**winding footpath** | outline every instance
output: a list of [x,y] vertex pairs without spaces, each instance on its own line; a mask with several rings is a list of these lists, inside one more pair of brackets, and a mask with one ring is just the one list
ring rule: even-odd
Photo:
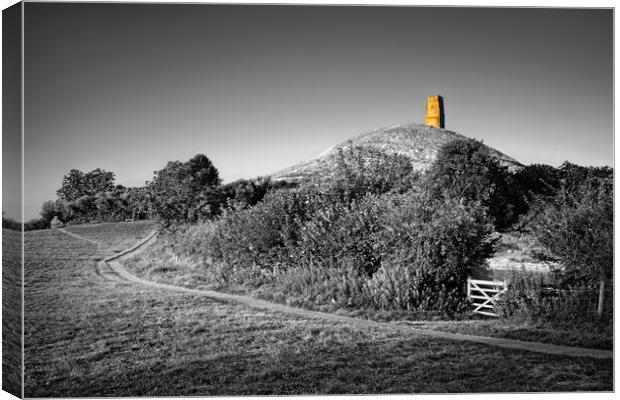
[[[334,321],[362,327],[383,327],[397,330],[412,336],[427,337],[450,340],[472,342],[505,348],[564,356],[604,359],[613,359],[613,351],[609,350],[580,348],[541,343],[516,340],[419,329],[410,326],[389,322],[380,322],[296,308],[249,297],[229,294],[208,290],[191,289],[142,279],[128,272],[120,262],[124,259],[136,255],[143,251],[156,240],[157,231],[153,231],[144,239],[134,246],[98,262],[97,267],[97,274],[107,279],[124,284],[137,284],[158,289],[189,293],[206,297],[217,301],[238,303],[254,308],[297,315],[302,317]],[[63,232],[72,236],[93,243],[97,242],[67,231],[63,229]]]

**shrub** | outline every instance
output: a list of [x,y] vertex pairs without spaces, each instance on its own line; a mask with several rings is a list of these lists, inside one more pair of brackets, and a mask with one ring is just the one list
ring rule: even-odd
[[449,199],[443,202],[417,198],[408,203],[391,215],[395,223],[389,233],[392,245],[378,272],[371,277],[364,289],[370,301],[379,308],[403,308],[415,310],[438,310],[446,313],[460,310],[464,304],[465,283],[472,270],[483,265],[485,261],[493,252],[497,239],[493,234],[493,226],[484,208],[477,204],[468,204],[461,200]]
[[551,166],[543,164],[534,164],[525,166],[515,173],[514,178],[515,182],[518,186],[522,194],[528,202],[532,202],[537,196],[551,197],[555,195],[560,187],[561,171]]
[[13,219],[2,216],[2,228],[5,229],[17,231],[21,231],[22,229],[22,224],[19,222]]
[[300,227],[298,240],[291,249],[293,259],[301,265],[322,265],[329,268],[338,268],[344,265],[354,265],[358,272],[371,276],[378,268],[388,245],[384,234],[385,226],[384,217],[390,212],[393,205],[390,196],[368,196],[354,201],[350,204],[335,203],[327,202],[319,209]]
[[284,189],[268,193],[264,200],[253,207],[244,209],[228,208],[212,223],[207,224],[208,229],[200,227],[195,229],[202,232],[202,247],[197,251],[205,262],[224,262],[233,265],[258,265],[268,268],[284,259],[290,260],[287,249],[293,247],[299,238],[300,228],[318,208],[322,208],[323,200],[311,187],[301,189]]
[[[502,318],[514,321],[556,325],[578,324],[594,319],[597,306],[598,294],[595,288],[583,285],[558,289],[553,286],[544,285],[539,276],[525,271],[513,271],[507,291],[502,294],[496,304],[495,309]],[[612,300],[609,295],[607,312],[605,315],[611,317]]]
[[493,251],[494,241],[492,220],[481,202],[462,198],[429,196],[415,185],[405,190],[414,181],[404,179],[394,186],[394,176],[414,178],[409,165],[405,166],[399,158],[380,157],[364,158],[369,152],[352,150],[347,159],[344,154],[341,165],[334,175],[326,179],[309,181],[297,188],[268,192],[261,201],[250,207],[233,202],[213,221],[184,228],[181,238],[172,245],[179,254],[192,257],[215,282],[223,284],[242,284],[247,287],[265,286],[265,296],[276,295],[306,307],[366,307],[394,310],[401,309],[425,312],[453,313],[461,310],[464,304],[464,284],[472,269],[484,265],[484,261]]
[[564,267],[565,278],[570,282],[577,282],[581,281],[589,283],[611,279],[613,275],[613,183],[611,179],[589,178],[571,191],[565,185],[552,200],[544,205],[530,226],[533,232],[539,241],[561,260]]
[[515,192],[512,178],[506,167],[501,166],[498,159],[492,156],[488,148],[481,142],[471,139],[455,140],[447,143],[440,148],[436,159],[427,173],[427,191],[436,198],[462,198],[468,201],[478,202],[487,207],[498,228],[504,228],[516,221],[520,199],[519,193]]
[[47,229],[50,227],[48,222],[43,219],[44,218],[40,218],[36,219],[32,219],[24,223],[24,231],[40,230]]
[[368,147],[352,146],[345,149],[339,149],[333,173],[325,177],[316,177],[313,182],[318,185],[324,195],[334,197],[336,202],[349,203],[370,194],[381,194],[393,191],[401,193],[411,189],[417,182],[419,178],[419,173],[415,172],[408,157],[396,154],[388,154],[379,150]]
[[251,180],[242,179],[223,185],[219,189],[224,195],[227,201],[233,202],[238,206],[243,208],[252,206],[263,200],[264,196],[271,190],[286,187],[296,187],[293,185],[282,181],[272,182],[270,177],[259,177]]

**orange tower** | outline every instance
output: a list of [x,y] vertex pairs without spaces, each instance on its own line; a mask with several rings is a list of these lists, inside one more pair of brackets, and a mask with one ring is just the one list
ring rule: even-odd
[[431,126],[439,128],[444,128],[445,126],[444,105],[442,96],[439,95],[427,96],[426,110],[425,117],[425,125]]

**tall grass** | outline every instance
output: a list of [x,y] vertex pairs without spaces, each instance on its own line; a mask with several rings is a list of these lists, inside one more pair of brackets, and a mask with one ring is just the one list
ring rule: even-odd
[[512,275],[508,289],[500,298],[496,306],[496,310],[503,319],[512,322],[523,322],[538,326],[561,328],[571,330],[578,329],[582,331],[594,331],[611,334],[613,319],[613,302],[611,292],[606,295],[607,299],[604,304],[605,311],[601,317],[597,316],[598,289],[585,286],[564,287],[560,289],[554,288],[544,284],[540,277],[527,271],[514,270]]

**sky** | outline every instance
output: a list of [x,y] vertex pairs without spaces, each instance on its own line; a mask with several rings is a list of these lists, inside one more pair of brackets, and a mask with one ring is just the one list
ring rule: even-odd
[[22,70],[21,61],[21,47],[19,39],[21,32],[21,11],[18,4],[3,10],[2,21],[2,196],[3,210],[8,210],[7,216],[11,216],[16,220],[21,220],[21,180],[21,145],[21,74]]
[[[446,129],[476,138],[526,164],[543,163],[557,166],[566,160],[583,165],[613,165],[613,18],[611,9],[541,9],[210,5],[198,4],[97,4],[25,3],[24,219],[36,218],[44,201],[54,199],[63,177],[72,167],[86,172],[99,167],[115,173],[118,185],[141,186],[170,160],[187,160],[199,152],[210,157],[225,182],[267,174],[314,157],[334,144],[373,129],[402,123],[423,122],[426,96],[439,93],[444,97]],[[10,217],[15,210],[4,209]]]

